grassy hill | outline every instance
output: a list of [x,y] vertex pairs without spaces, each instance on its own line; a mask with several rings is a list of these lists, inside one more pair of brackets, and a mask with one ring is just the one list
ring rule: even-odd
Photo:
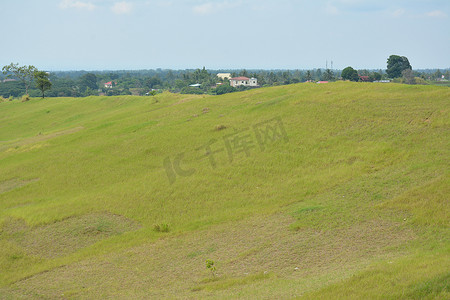
[[[204,297],[227,298],[245,297],[266,298],[436,298],[448,299],[450,291],[449,195],[450,191],[449,160],[450,91],[448,87],[338,82],[327,84],[300,84],[260,89],[218,96],[163,94],[152,97],[135,96],[37,99],[27,102],[0,102],[0,298],[200,298]],[[206,258],[215,261],[216,271],[213,275],[205,266]]]

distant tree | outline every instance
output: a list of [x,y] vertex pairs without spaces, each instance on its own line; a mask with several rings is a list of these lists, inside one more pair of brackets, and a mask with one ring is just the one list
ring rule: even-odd
[[199,88],[195,87],[191,87],[187,86],[189,87],[185,87],[181,89],[180,93],[183,94],[201,94],[205,93]]
[[268,76],[267,80],[268,84],[274,84],[277,80],[277,78],[274,72],[270,72],[268,75]]
[[86,87],[85,91],[82,94],[82,96],[86,97],[89,96],[93,95],[97,95],[97,90],[93,90],[89,87]]
[[202,69],[198,69],[188,76],[190,81],[190,83],[204,83],[209,79],[210,75],[204,66]]
[[111,72],[110,74],[109,72],[109,77],[111,80],[115,80],[119,78],[119,75],[116,73]]
[[347,80],[354,81],[358,81],[359,79],[359,77],[357,71],[350,66],[349,66],[344,69],[343,70],[341,74],[342,79]]
[[176,89],[182,89],[182,88],[187,86],[188,85],[186,81],[180,79],[176,79],[178,80],[175,80],[174,85]]
[[312,79],[312,75],[310,70],[309,69],[306,73],[305,77],[306,81],[311,81]]
[[369,73],[367,69],[363,69],[361,70],[362,69],[358,70],[358,74],[361,76],[369,76]]
[[249,77],[249,75],[246,69],[244,69],[240,72],[240,76]]
[[25,94],[25,88],[23,84],[19,81],[8,81],[10,82],[0,83],[0,96],[2,96],[5,98],[7,98],[11,96],[14,97],[18,97]]
[[370,73],[369,77],[369,81],[374,82],[372,81],[377,81],[381,80],[382,76],[381,74],[377,72],[372,72],[374,73]]
[[290,72],[288,71],[284,71],[281,75],[283,84],[290,84],[291,82],[290,78],[291,76]]
[[95,74],[91,73],[88,73],[80,77],[80,89],[83,91],[85,91],[87,87],[88,88],[93,91],[98,90],[97,77]]
[[149,88],[150,89],[156,88],[158,86],[162,84],[162,83],[161,79],[157,76],[152,76],[154,77],[148,78],[145,82],[145,86]]
[[235,92],[237,89],[233,87],[228,84],[221,84],[223,85],[219,85],[215,90],[216,95],[219,95],[227,93]]
[[332,71],[330,69],[326,69],[324,73],[323,74],[323,80],[329,81],[334,79],[334,75]]
[[257,78],[258,82],[258,83],[260,86],[264,86],[266,83],[266,77],[262,74],[264,73],[261,73],[256,76],[253,77]]
[[132,95],[131,90],[130,92],[129,88],[124,88],[120,93],[120,95]]
[[8,77],[14,76],[19,80],[25,85],[25,92],[28,96],[28,90],[30,85],[34,79],[34,73],[39,70],[37,70],[37,68],[31,65],[27,66],[25,65],[20,67],[18,63],[15,63],[17,64],[12,63],[9,65],[5,66],[2,68],[3,74],[8,75],[5,77],[10,78]]
[[442,71],[441,73],[440,69],[436,69],[438,70],[433,74],[434,79],[436,79],[440,80],[442,77]]
[[447,70],[444,75],[445,79],[449,80],[450,78],[450,72]]
[[316,74],[316,79],[320,80],[322,77],[322,71],[319,67],[319,69],[317,69]]
[[408,60],[405,56],[392,55],[388,58],[387,63],[387,71],[386,69],[387,75],[391,78],[397,78],[402,76],[402,72],[407,69],[412,69],[412,68]]
[[45,96],[45,91],[50,90],[52,86],[52,84],[49,79],[49,74],[46,72],[42,71],[38,71],[34,73],[34,75],[36,82],[36,86],[42,93],[42,98],[46,97]]
[[416,81],[413,73],[411,69],[406,69],[402,71],[402,75],[403,77],[404,83],[409,84],[416,84]]

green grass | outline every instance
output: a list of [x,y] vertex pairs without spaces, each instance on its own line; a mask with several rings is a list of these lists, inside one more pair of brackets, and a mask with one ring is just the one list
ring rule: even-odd
[[[36,99],[23,103],[18,101],[0,102],[0,298],[36,297],[53,298],[145,297],[164,298],[229,298],[244,297],[293,298],[303,296],[313,298],[347,297],[362,298],[444,298],[448,297],[449,241],[449,117],[450,91],[449,87],[338,82],[324,85],[302,84],[259,89],[219,96],[162,94],[151,97],[134,96]],[[268,138],[264,121],[274,127],[281,122],[286,134],[259,147],[255,126],[263,138]],[[191,175],[181,176],[172,170],[170,182],[164,166],[174,162],[181,152],[181,170],[193,170]],[[212,281],[205,281],[209,274],[204,265],[206,259],[215,260],[218,276]],[[214,168],[206,153],[208,144],[214,153]]]

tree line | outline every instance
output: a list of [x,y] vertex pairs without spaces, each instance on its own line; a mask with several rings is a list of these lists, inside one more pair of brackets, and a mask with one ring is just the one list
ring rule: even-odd
[[[403,56],[392,55],[387,59],[387,70],[355,70],[350,66],[342,70],[320,69],[298,70],[208,70],[204,68],[183,70],[158,69],[154,70],[116,71],[60,71],[50,73],[38,70],[33,66],[19,66],[19,64],[12,64],[3,67],[3,75],[0,75],[0,96],[5,98],[12,97],[19,97],[24,94],[33,97],[83,97],[93,95],[151,95],[165,90],[177,93],[196,94],[221,94],[248,89],[248,87],[231,87],[228,80],[219,79],[215,74],[224,72],[231,73],[231,77],[243,76],[257,78],[259,86],[271,86],[291,84],[310,81],[333,81],[337,80],[366,81],[375,81],[385,79],[393,79],[399,82],[413,84],[434,80],[449,79],[449,70],[413,70],[407,58]],[[200,84],[200,87],[190,87],[194,84]]]

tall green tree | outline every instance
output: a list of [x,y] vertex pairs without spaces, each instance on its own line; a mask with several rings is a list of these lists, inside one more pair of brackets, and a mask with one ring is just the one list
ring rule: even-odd
[[441,73],[440,69],[436,69],[438,70],[433,74],[434,78],[435,79],[440,80],[442,77],[442,71]]
[[369,77],[369,81],[374,82],[372,81],[377,81],[381,80],[382,76],[381,74],[377,72],[372,72],[374,73],[370,73]]
[[319,67],[319,69],[317,69],[316,74],[316,79],[321,80],[322,76],[322,71]]
[[330,69],[326,69],[324,73],[323,74],[323,80],[329,81],[334,79],[334,75],[332,71]]
[[275,74],[276,73],[270,72],[268,76],[268,80],[267,80],[269,84],[274,84],[277,80],[277,78]]
[[5,66],[2,68],[3,74],[7,75],[6,77],[8,78],[13,76],[15,77],[22,82],[25,86],[25,91],[28,96],[28,91],[29,87],[34,79],[34,73],[39,70],[37,70],[37,68],[31,65],[25,66],[27,65],[21,66],[17,63],[16,64],[12,63],[9,65]]
[[243,69],[239,74],[240,76],[249,77],[248,71],[245,69]]
[[157,76],[156,75],[150,78],[147,78],[145,81],[145,86],[149,88],[149,89],[156,88],[158,86],[162,85],[162,83],[161,79]]
[[306,81],[311,81],[312,79],[312,75],[310,70],[307,70],[305,77]]
[[50,90],[52,86],[52,84],[49,79],[49,75],[47,72],[41,71],[36,71],[34,74],[34,75],[36,82],[36,86],[42,93],[42,98],[46,97],[45,96],[45,91]]
[[387,68],[386,72],[390,78],[395,78],[402,77],[402,72],[407,69],[412,69],[412,68],[408,60],[405,56],[392,55],[388,58],[387,63]]
[[342,79],[347,80],[354,81],[358,81],[359,79],[359,77],[357,71],[350,66],[349,66],[344,69],[343,70],[341,74]]
[[88,88],[93,91],[96,91],[98,88],[97,80],[97,76],[95,74],[91,73],[87,73],[80,77],[80,89],[81,91],[85,91]]

